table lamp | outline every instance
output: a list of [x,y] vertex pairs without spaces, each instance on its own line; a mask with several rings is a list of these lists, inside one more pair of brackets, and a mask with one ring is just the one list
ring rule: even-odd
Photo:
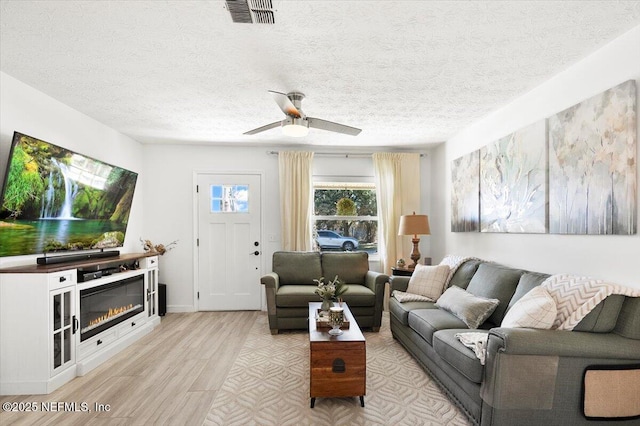
[[414,211],[412,215],[405,215],[401,216],[400,221],[398,235],[413,235],[412,241],[413,245],[413,250],[410,257],[413,261],[413,264],[408,266],[409,269],[414,269],[421,256],[418,247],[420,240],[417,235],[430,235],[430,229],[427,215],[416,215]]

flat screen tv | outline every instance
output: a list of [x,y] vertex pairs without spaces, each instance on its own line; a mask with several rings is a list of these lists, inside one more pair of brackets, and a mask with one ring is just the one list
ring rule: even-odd
[[138,174],[15,131],[12,143],[0,200],[0,256],[11,256],[63,252],[77,252],[82,250],[116,248],[123,245]]

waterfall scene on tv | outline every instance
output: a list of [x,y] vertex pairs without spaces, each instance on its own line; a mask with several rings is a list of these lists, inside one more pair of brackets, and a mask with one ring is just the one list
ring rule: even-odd
[[137,173],[104,163],[32,137],[15,132],[3,189],[3,196],[0,208],[0,256],[9,256],[118,247],[123,245],[137,178]]

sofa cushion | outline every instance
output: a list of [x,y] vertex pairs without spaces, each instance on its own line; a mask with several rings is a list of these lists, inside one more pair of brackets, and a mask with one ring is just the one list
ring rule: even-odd
[[[616,333],[624,337],[632,339],[640,340],[640,298],[634,298],[626,297],[624,300],[615,329]],[[610,295],[605,301],[611,297]]]
[[488,319],[493,325],[499,325],[502,321],[510,301],[514,294],[520,278],[524,271],[490,263],[483,263],[478,268],[467,288],[468,292],[474,295],[490,299],[497,299],[501,302]]
[[401,303],[394,298],[389,298],[389,308],[390,314],[397,318],[404,326],[408,325],[408,316],[410,311],[418,309],[437,309],[434,302],[405,302]]
[[516,328],[551,329],[556,318],[557,313],[557,309],[555,301],[547,291],[546,289],[540,286],[536,286],[524,296],[508,310],[502,322],[501,327]]
[[520,278],[515,292],[508,305],[507,312],[509,311],[512,306],[526,294],[534,288],[541,284],[541,283],[551,275],[548,274],[532,272],[525,272]]
[[436,306],[450,312],[464,322],[469,328],[474,329],[478,328],[494,311],[501,301],[494,299],[489,299],[474,295],[458,287],[449,287],[436,302]]
[[444,290],[444,286],[450,269],[448,265],[427,266],[418,264],[415,268],[408,285],[407,289],[407,293],[415,294],[427,297],[434,301],[438,299]]
[[322,270],[323,276],[332,281],[337,274],[340,280],[348,284],[364,284],[366,274],[369,269],[368,252],[329,253],[331,252],[324,252],[321,257]]
[[483,378],[483,373],[484,367],[476,356],[474,352],[462,344],[454,335],[470,331],[466,329],[449,329],[437,331],[433,336],[433,347],[436,353],[446,362],[453,367],[468,379],[475,383],[481,383]]
[[342,299],[350,306],[366,306],[374,306],[376,301],[375,294],[371,289],[363,285],[355,284],[347,284],[347,291],[342,295]]
[[315,292],[316,287],[308,285],[281,285],[278,290],[275,297],[277,307],[308,307],[309,302],[320,302],[323,300]]
[[316,252],[300,252],[281,251],[273,253],[273,272],[277,273],[279,277],[279,285],[295,284],[299,285],[303,284],[316,286],[317,285],[313,280],[322,277],[322,271],[320,257],[320,253]]
[[408,325],[413,330],[432,346],[433,335],[436,331],[448,329],[454,329],[466,328],[466,324],[461,320],[452,314],[442,309],[417,309],[409,312],[408,317]]
[[600,333],[609,333],[615,329],[621,309],[625,300],[625,296],[621,295],[610,295],[601,302],[574,327],[573,331],[582,331]]
[[467,288],[472,278],[478,269],[478,267],[484,262],[477,259],[473,259],[467,261],[461,265],[460,265],[451,279],[448,285],[449,287],[456,286],[465,289]]
[[[276,307],[308,307],[308,302],[321,302],[322,300],[315,292],[316,287],[307,285],[285,285],[280,286],[276,294]],[[360,306],[369,307],[375,305],[375,293],[366,286],[354,284],[356,285],[347,285],[348,289],[342,296],[344,301],[350,306]]]

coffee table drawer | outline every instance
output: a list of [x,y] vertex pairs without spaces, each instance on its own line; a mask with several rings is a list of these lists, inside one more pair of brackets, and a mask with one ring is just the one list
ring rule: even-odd
[[366,355],[365,342],[311,342],[310,369],[310,397],[328,397],[361,396],[366,394]]

